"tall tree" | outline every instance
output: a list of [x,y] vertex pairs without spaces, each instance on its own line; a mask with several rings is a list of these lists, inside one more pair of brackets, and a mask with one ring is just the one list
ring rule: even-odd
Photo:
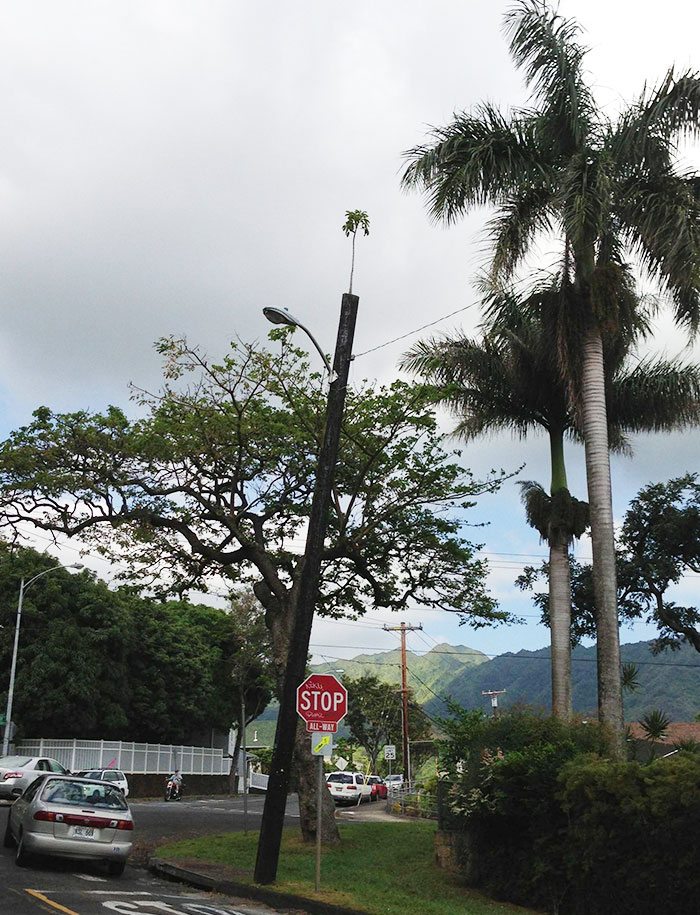
[[475,206],[487,204],[497,209],[490,226],[493,245],[491,276],[495,283],[514,274],[540,235],[555,233],[562,239],[564,291],[557,327],[560,361],[571,387],[584,436],[597,611],[599,716],[614,736],[614,751],[621,756],[624,748],[613,521],[606,411],[603,335],[606,326],[624,324],[624,306],[611,291],[610,278],[624,268],[625,251],[634,253],[671,299],[676,320],[694,332],[700,318],[700,179],[678,167],[677,140],[697,133],[700,122],[700,80],[693,71],[676,76],[672,69],[657,88],[644,93],[614,121],[607,118],[586,82],[584,64],[586,49],[579,41],[579,27],[538,0],[520,0],[504,18],[514,63],[523,70],[531,96],[531,106],[505,115],[489,103],[456,117],[447,127],[434,129],[431,143],[411,149],[403,186],[424,188],[432,216],[452,222]]
[[[253,345],[235,343],[231,353],[215,364],[182,340],[164,339],[159,346],[165,358],[165,383],[158,393],[137,392],[141,417],[131,421],[115,406],[102,413],[57,414],[40,407],[29,425],[15,432],[0,448],[0,494],[3,526],[27,523],[78,538],[107,555],[128,560],[131,576],[165,592],[205,589],[221,575],[232,587],[251,583],[271,634],[273,668],[279,685],[285,668],[288,640],[295,617],[303,560],[299,548],[308,518],[325,407],[320,375],[310,373],[305,355],[291,346],[289,331],[272,331],[282,348],[274,355]],[[324,615],[361,614],[371,605],[399,609],[416,604],[450,610],[477,626],[508,618],[484,590],[485,565],[474,557],[474,546],[461,536],[462,515],[477,495],[499,486],[499,479],[479,484],[442,446],[433,409],[423,388],[398,382],[387,388],[367,386],[347,393],[341,452],[335,479],[317,612]],[[304,837],[315,837],[315,771],[306,733],[300,724],[295,745]],[[338,841],[331,796],[327,796],[323,824],[325,839]]]
[[[588,524],[588,506],[571,496],[568,489],[564,456],[565,437],[581,441],[580,429],[559,369],[552,316],[562,292],[556,282],[521,298],[508,291],[490,296],[482,339],[459,336],[436,338],[419,343],[404,356],[403,365],[436,383],[438,398],[447,404],[459,421],[454,433],[466,439],[506,429],[521,437],[538,430],[548,434],[550,449],[551,483],[549,496],[537,482],[521,483],[528,521],[549,545],[547,620],[551,632],[552,714],[567,721],[572,715],[571,676],[571,586],[568,548],[573,539],[581,536]],[[700,368],[682,362],[647,358],[630,365],[630,347],[650,330],[642,307],[638,308],[635,332],[606,340],[606,386],[608,402],[609,441],[615,450],[629,451],[628,432],[684,428],[700,420]]]
[[242,748],[244,764],[247,765],[247,746],[243,739],[246,726],[263,712],[272,697],[273,677],[270,663],[271,647],[269,631],[266,627],[263,610],[251,591],[246,591],[232,599],[231,618],[233,622],[235,647],[229,659],[232,680],[238,701],[237,728],[235,745],[229,777],[230,789],[233,793],[238,793],[238,764]]
[[[222,609],[180,601],[163,602],[144,597],[131,587],[111,589],[86,570],[77,575],[58,569],[26,590],[18,655],[14,715],[21,737],[68,737],[133,740],[160,743],[195,743],[214,728],[227,732],[237,717],[237,701],[231,690],[230,671],[241,648],[235,636],[234,617]],[[54,558],[0,541],[0,670],[9,672],[20,578],[26,579],[56,564]],[[269,696],[264,676],[257,675],[250,680],[250,695]]]
[[[650,484],[642,489],[632,501],[625,515],[618,539],[618,601],[622,619],[631,622],[641,619],[658,626],[659,634],[652,647],[655,653],[668,649],[677,650],[686,642],[700,653],[700,607],[684,606],[671,599],[667,592],[687,574],[700,572],[700,485],[696,474],[688,474],[664,483]],[[573,632],[574,641],[595,635],[595,611],[591,569],[589,565],[575,563],[572,570]],[[518,583],[525,589],[531,589],[546,571],[529,567]],[[546,619],[549,612],[548,595],[536,592],[534,598]]]

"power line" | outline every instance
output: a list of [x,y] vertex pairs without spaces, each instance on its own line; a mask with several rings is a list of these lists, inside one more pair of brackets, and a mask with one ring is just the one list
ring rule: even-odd
[[475,307],[474,303],[468,305],[456,310],[433,321],[406,333],[402,335],[371,348],[361,353],[355,354],[355,359],[386,347],[394,343],[398,342],[423,330],[433,326],[455,315]]
[[[528,661],[545,661],[551,664],[551,657],[547,655],[538,655],[530,654],[526,655],[509,653],[491,654],[474,649],[465,651],[455,651],[445,650],[440,653],[461,657],[467,657],[471,655],[478,655],[493,660],[497,658],[505,658],[509,660]],[[690,663],[635,660],[634,664],[647,666],[687,668],[698,670],[700,666],[700,660],[694,664]],[[324,647],[334,649],[341,647],[356,650],[372,650],[380,652],[386,650],[379,647],[357,646],[319,645],[312,643],[312,647],[320,648]],[[572,663],[597,663],[596,658],[583,658],[572,656]],[[374,664],[381,666],[401,666],[395,662],[364,661],[361,663]],[[353,661],[353,658],[342,658],[338,657],[333,660]]]

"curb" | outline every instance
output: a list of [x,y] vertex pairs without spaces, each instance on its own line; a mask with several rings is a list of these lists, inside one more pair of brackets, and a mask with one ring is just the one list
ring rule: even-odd
[[171,881],[184,883],[198,889],[254,900],[272,906],[282,906],[314,915],[367,915],[367,912],[318,901],[253,885],[226,880],[219,880],[176,865],[153,856],[148,861],[148,871]]

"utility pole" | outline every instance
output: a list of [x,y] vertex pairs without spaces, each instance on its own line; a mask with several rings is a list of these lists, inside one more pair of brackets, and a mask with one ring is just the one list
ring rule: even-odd
[[272,884],[276,878],[298,717],[296,710],[296,690],[305,677],[311,630],[320,581],[322,556],[340,436],[359,298],[347,293],[342,296],[341,311],[331,379],[328,394],[324,437],[319,455],[294,622],[289,644],[273,752],[259,838],[254,878],[257,883]]
[[491,698],[492,711],[493,717],[498,717],[499,712],[498,709],[498,696],[507,693],[505,689],[501,690],[482,690],[482,696],[490,696]]
[[403,729],[403,768],[408,787],[411,787],[409,726],[406,653],[406,631],[423,630],[422,624],[411,626],[402,623],[397,627],[382,626],[385,631],[401,631],[401,636],[402,694],[403,710],[402,717]]

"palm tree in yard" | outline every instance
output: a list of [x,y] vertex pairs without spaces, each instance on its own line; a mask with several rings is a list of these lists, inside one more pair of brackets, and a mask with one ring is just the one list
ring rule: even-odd
[[[549,435],[551,480],[549,495],[537,482],[521,483],[528,522],[549,545],[549,606],[552,677],[552,714],[565,721],[572,715],[571,670],[571,593],[568,547],[588,527],[588,505],[572,497],[568,490],[564,452],[564,438],[581,439],[577,418],[559,371],[552,313],[559,306],[560,290],[557,282],[520,299],[506,293],[491,295],[483,337],[477,341],[463,336],[435,338],[417,343],[403,358],[403,367],[420,374],[438,386],[438,395],[459,420],[455,433],[465,439],[507,429],[522,437],[537,429]],[[609,438],[614,450],[627,450],[626,432],[679,428],[697,420],[700,397],[700,368],[662,359],[639,361],[630,369],[630,347],[650,331],[643,308],[636,309],[633,333],[606,342],[606,376],[609,404]],[[634,296],[633,288],[619,289],[619,298]]]
[[410,150],[402,184],[425,190],[431,215],[451,223],[479,204],[496,207],[490,226],[492,241],[491,281],[496,285],[513,277],[540,237],[558,237],[562,252],[562,297],[555,324],[559,367],[567,382],[584,440],[592,538],[597,625],[599,717],[612,733],[614,754],[623,755],[624,747],[614,544],[603,340],[606,332],[624,330],[625,312],[616,298],[617,280],[628,258],[634,255],[670,299],[676,320],[695,333],[700,319],[700,177],[682,172],[677,165],[677,140],[698,133],[700,120],[700,79],[695,73],[669,74],[655,90],[647,91],[613,122],[604,115],[584,78],[585,48],[578,42],[579,27],[536,0],[521,0],[505,17],[513,60],[522,69],[531,92],[531,106],[505,115],[489,103],[457,116],[447,127],[434,129],[429,143]]

